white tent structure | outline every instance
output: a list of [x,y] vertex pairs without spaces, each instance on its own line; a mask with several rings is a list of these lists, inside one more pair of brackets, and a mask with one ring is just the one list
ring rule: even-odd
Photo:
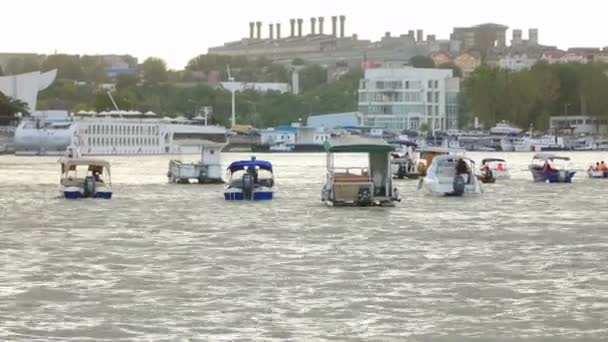
[[57,75],[57,69],[56,69],[42,73],[38,71],[16,75],[0,77],[0,91],[6,95],[20,100],[28,104],[28,107],[30,111],[36,110],[37,98],[38,92],[47,88],[53,83]]

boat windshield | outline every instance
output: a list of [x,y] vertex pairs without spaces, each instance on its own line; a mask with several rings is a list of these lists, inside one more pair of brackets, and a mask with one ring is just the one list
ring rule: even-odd
[[266,169],[261,169],[256,166],[255,171],[252,169],[244,169],[238,170],[230,174],[230,178],[229,185],[231,187],[238,187],[236,188],[242,187],[242,180],[244,175],[249,172],[254,173],[254,178],[257,184],[264,186],[268,186],[272,184],[272,181],[274,177],[272,172]]
[[551,167],[552,169],[557,170],[564,170],[568,168],[570,164],[570,160],[560,159],[534,159],[532,162],[531,167],[534,169],[540,170],[545,169],[547,165]]
[[95,178],[97,182],[102,182],[111,183],[110,175],[107,169],[100,165],[71,165],[67,166],[64,164],[62,164],[62,179],[66,179],[71,181],[76,180],[84,180],[86,177],[91,176]]

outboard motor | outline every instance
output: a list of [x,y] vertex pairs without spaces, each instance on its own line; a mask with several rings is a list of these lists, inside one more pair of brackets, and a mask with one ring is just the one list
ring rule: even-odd
[[454,178],[453,185],[453,190],[452,194],[458,196],[460,196],[464,194],[466,184],[463,176],[462,175],[458,175]]
[[397,176],[400,180],[401,179],[405,178],[406,173],[407,173],[406,169],[406,165],[400,164],[398,169]]
[[96,182],[94,177],[92,176],[89,176],[85,177],[83,189],[84,189],[84,197],[88,198],[89,197],[94,197],[96,189]]
[[203,167],[205,168],[202,168],[199,174],[198,180],[200,184],[204,184],[207,179],[207,167]]
[[357,195],[357,199],[356,204],[362,206],[366,206],[371,204],[371,194],[369,188],[360,188]]
[[245,200],[251,200],[253,197],[254,183],[254,179],[252,174],[247,173],[243,175],[242,180],[242,187],[243,195]]

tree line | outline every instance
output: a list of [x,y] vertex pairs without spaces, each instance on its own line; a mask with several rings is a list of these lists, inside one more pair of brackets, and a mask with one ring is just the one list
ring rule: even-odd
[[463,84],[464,105],[461,111],[461,125],[470,124],[476,116],[487,128],[505,119],[518,127],[526,128],[531,124],[537,129],[544,130],[548,129],[550,116],[559,115],[577,115],[584,114],[593,116],[599,119],[608,119],[608,65],[600,63],[580,64],[554,64],[538,63],[529,70],[515,71],[506,70],[484,65],[478,68]]
[[[10,60],[3,73],[9,74],[28,71],[58,69],[58,80],[39,95],[39,109],[66,109],[76,112],[80,110],[112,110],[113,106],[105,90],[99,84],[115,83],[113,95],[121,109],[146,111],[150,110],[168,116],[186,115],[193,116],[204,106],[212,106],[214,110],[213,118],[217,123],[228,124],[231,110],[230,92],[199,77],[207,77],[214,71],[219,81],[228,79],[227,64],[234,80],[246,82],[290,82],[292,68],[297,67],[300,71],[300,94],[272,92],[262,93],[251,91],[239,92],[236,98],[237,119],[239,123],[261,126],[272,126],[303,120],[310,114],[357,111],[358,87],[364,71],[356,67],[334,79],[329,79],[327,68],[296,59],[289,65],[277,64],[266,58],[253,59],[241,56],[201,55],[191,59],[183,71],[168,70],[166,63],[160,58],[150,57],[138,65],[134,58],[127,56],[127,62],[137,66],[138,72],[111,77],[106,74],[104,60],[98,56],[51,55],[43,59],[27,56],[22,60]],[[462,84],[461,127],[469,126],[476,116],[488,128],[504,119],[524,129],[532,123],[536,129],[547,129],[550,115],[565,114],[587,114],[608,120],[608,64],[549,64],[539,63],[529,70],[513,71],[482,65]],[[416,55],[409,63],[415,67],[435,67],[431,58]],[[448,65],[454,72],[458,76],[461,72],[457,67]]]
[[[51,55],[37,65],[28,55],[25,62],[12,62],[9,74],[28,71],[58,69],[58,78],[50,87],[39,94],[38,109],[65,109],[75,112],[86,110],[104,111],[115,109],[104,85],[115,84],[112,94],[120,109],[126,110],[153,111],[162,115],[191,117],[201,112],[204,105],[213,107],[212,121],[225,125],[229,124],[231,113],[231,92],[207,80],[194,77],[197,72],[204,74],[217,71],[219,81],[228,80],[227,65],[230,65],[231,74],[237,81],[250,82],[291,82],[290,67],[275,63],[265,58],[251,59],[240,57],[201,55],[191,59],[185,69],[180,71],[168,70],[166,63],[160,58],[150,57],[138,66],[138,72],[109,77],[105,72],[105,65],[101,59],[91,59],[86,56]],[[329,82],[327,68],[294,60],[300,69],[300,94],[273,92],[260,93],[253,91],[238,92],[236,99],[237,122],[262,127],[285,124],[302,120],[312,113],[322,113],[357,110],[357,91],[362,72],[359,68],[352,69],[333,82]]]

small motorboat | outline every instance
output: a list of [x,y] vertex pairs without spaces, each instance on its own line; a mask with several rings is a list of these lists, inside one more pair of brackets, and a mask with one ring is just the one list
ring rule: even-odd
[[588,176],[591,178],[608,178],[608,169],[604,170],[598,170],[596,169],[592,166],[591,165],[587,171]]
[[452,148],[438,147],[424,147],[419,150],[419,156],[416,168],[418,174],[422,177],[426,176],[427,170],[430,166],[434,158],[438,156],[450,155],[455,156],[461,155],[464,156],[465,150],[463,149]]
[[225,188],[224,195],[226,201],[234,201],[251,200],[256,201],[273,199],[274,178],[272,165],[269,161],[259,160],[252,156],[251,160],[235,161],[227,169],[229,180]]
[[462,156],[443,155],[434,157],[425,177],[420,181],[419,188],[423,188],[428,192],[435,195],[456,196],[462,196],[466,194],[481,194],[482,190],[481,183],[474,174],[475,164],[473,160]]
[[483,169],[485,164],[487,165],[493,176],[496,180],[505,179],[511,179],[510,173],[507,167],[507,164],[505,160],[500,158],[486,158],[482,160],[482,164],[481,169]]
[[396,151],[391,154],[391,169],[393,176],[399,179],[409,178],[410,179],[417,179],[421,176],[417,169],[417,160],[415,150],[418,146],[416,143],[409,141],[396,141],[394,142],[389,142],[394,146],[398,146]]
[[587,170],[587,173],[590,178],[608,178],[608,169],[602,160],[601,165],[598,161],[595,165],[591,164]]
[[110,163],[104,160],[98,159],[72,158],[63,158],[58,161],[61,165],[60,190],[62,196],[67,199],[93,198],[104,199],[111,199],[112,195],[111,186],[110,167]]
[[542,153],[534,156],[532,162],[529,166],[529,170],[531,171],[534,182],[561,183],[571,183],[576,171],[569,169],[566,164],[570,161],[570,157],[564,157],[546,153]]
[[[394,146],[388,144],[382,140],[350,136],[344,136],[325,142],[324,146],[327,153],[327,162],[326,182],[321,193],[321,200],[329,205],[336,206],[394,206],[394,201],[400,201],[397,189],[393,187],[390,153],[394,151]],[[365,161],[356,166],[341,167],[336,161],[343,153],[349,154],[351,158],[353,154],[365,155]]]
[[479,174],[477,174],[477,178],[480,179],[478,180],[485,184],[491,183],[495,183],[496,181],[496,179],[491,169],[484,169],[486,170],[481,170]]

